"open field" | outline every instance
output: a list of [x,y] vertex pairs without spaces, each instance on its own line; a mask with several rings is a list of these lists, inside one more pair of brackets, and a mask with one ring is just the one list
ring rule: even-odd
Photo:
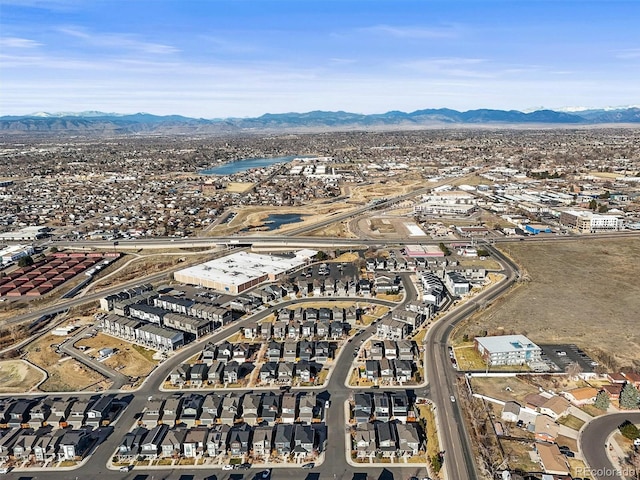
[[226,189],[227,191],[233,193],[244,193],[251,190],[255,185],[255,183],[247,182],[228,182]]
[[23,360],[6,360],[0,362],[0,392],[8,393],[13,392],[19,393],[29,391],[43,379],[43,374]]
[[369,185],[355,186],[351,186],[350,197],[351,202],[360,202],[364,204],[373,199],[384,197],[389,197],[410,192],[417,189],[424,187],[424,180],[418,178],[413,174],[403,176],[383,181],[376,181]]
[[355,238],[355,236],[349,229],[348,223],[343,221],[338,223],[334,223],[320,229],[314,230],[308,233],[309,236],[320,237],[350,238]]
[[104,348],[113,348],[115,353],[103,362],[107,366],[113,369],[131,377],[139,377],[148,375],[158,363],[152,359],[154,351],[130,343],[102,333],[98,333],[95,337],[84,338],[76,342],[76,347],[85,346],[94,350],[86,352],[91,356],[96,356],[99,349]]
[[[74,359],[70,358],[60,362],[62,356],[54,351],[56,350],[50,344],[60,343],[63,338],[49,334],[24,348],[27,352],[27,359],[36,365],[48,372],[49,376],[48,380],[41,385],[40,390],[45,391],[79,391],[105,380],[103,376],[79,363]],[[106,387],[108,382],[101,386]]]
[[521,266],[524,278],[529,280],[474,316],[457,329],[456,336],[467,334],[472,337],[485,330],[490,334],[514,332],[525,334],[536,343],[575,343],[602,363],[609,355],[613,361],[609,368],[634,365],[640,368],[640,357],[636,354],[640,348],[640,331],[637,327],[637,313],[640,309],[640,283],[633,280],[640,277],[640,240],[634,239],[599,240],[538,244],[523,243],[511,244],[501,248]]
[[177,265],[185,258],[190,262],[206,261],[210,259],[211,255],[207,253],[199,254],[195,254],[176,250],[175,253],[168,251],[163,253],[154,251],[152,255],[142,256],[134,260],[112,276],[96,281],[92,288],[98,291],[115,283],[125,282],[141,276],[148,275],[159,272]]
[[504,401],[516,401],[523,405],[523,400],[528,394],[540,392],[537,388],[515,377],[491,377],[483,378],[473,377],[471,381],[473,392]]

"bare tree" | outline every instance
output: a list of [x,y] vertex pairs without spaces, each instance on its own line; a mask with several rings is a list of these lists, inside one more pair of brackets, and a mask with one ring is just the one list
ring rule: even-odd
[[582,372],[583,371],[581,366],[576,362],[572,362],[567,366],[565,371],[571,379],[577,379],[578,377]]

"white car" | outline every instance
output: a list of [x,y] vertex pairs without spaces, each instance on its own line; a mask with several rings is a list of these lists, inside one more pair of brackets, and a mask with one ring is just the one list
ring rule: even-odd
[[454,395],[450,396],[451,403],[452,402],[456,403],[454,402],[456,401],[454,396],[452,396]]
[[128,472],[133,468],[130,466],[121,466],[119,469],[120,472]]
[[234,468],[234,466],[230,464],[227,464],[222,467],[222,470],[233,470]]

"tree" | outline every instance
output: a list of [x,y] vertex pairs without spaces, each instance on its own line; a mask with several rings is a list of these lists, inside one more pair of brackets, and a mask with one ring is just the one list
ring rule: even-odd
[[637,408],[640,404],[640,392],[630,383],[626,383],[621,391],[619,403],[621,408],[628,409],[633,409]]
[[598,205],[597,201],[594,199],[590,200],[590,201],[588,205],[588,208],[595,211]]
[[608,395],[604,390],[600,390],[602,391],[599,391],[596,397],[594,404],[595,407],[601,410],[607,410],[610,404],[610,400]]
[[34,264],[34,262],[33,258],[29,255],[25,256],[24,256],[19,259],[18,264],[19,267],[23,267],[30,266]]
[[566,368],[566,372],[569,376],[570,378],[574,379],[578,377],[581,372],[582,374],[582,369],[578,363],[576,362],[571,362]]
[[451,254],[451,251],[447,248],[445,244],[441,242],[439,245],[440,250],[444,253],[445,256],[447,256]]
[[608,206],[604,204],[599,204],[598,208],[598,212],[601,213],[606,213],[608,210]]
[[634,424],[627,420],[622,424],[618,427],[622,435],[627,438],[631,440],[636,440],[634,439],[640,438],[640,430]]

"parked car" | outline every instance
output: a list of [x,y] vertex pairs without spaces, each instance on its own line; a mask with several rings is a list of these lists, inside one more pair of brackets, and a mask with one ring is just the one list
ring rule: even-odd
[[302,466],[303,469],[311,469],[315,467],[315,463],[311,462],[312,463],[307,463],[303,465]]
[[233,470],[234,468],[234,466],[230,464],[227,464],[222,467],[222,470]]

